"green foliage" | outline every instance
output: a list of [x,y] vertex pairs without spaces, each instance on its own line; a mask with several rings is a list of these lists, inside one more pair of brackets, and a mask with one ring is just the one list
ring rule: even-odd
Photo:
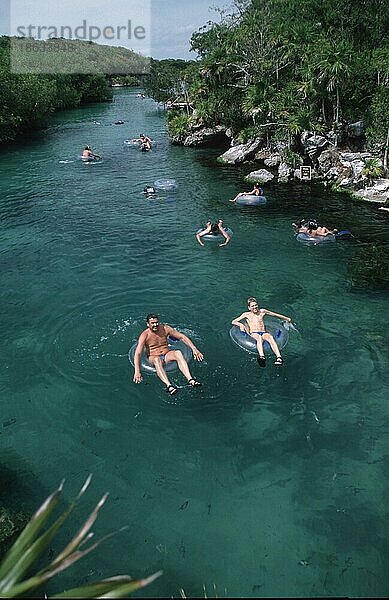
[[258,134],[258,129],[253,126],[243,128],[240,132],[237,139],[239,143],[244,144],[255,138]]
[[[62,488],[62,483],[54,493],[49,496],[33,516],[22,532],[9,550],[0,566],[0,598],[12,598],[31,594],[35,589],[39,588],[57,574],[94,550],[104,540],[113,534],[87,545],[92,536],[90,530],[97,518],[99,511],[104,504],[108,495],[103,496],[79,530],[63,550],[45,566],[38,568],[33,566],[40,561],[42,556],[75,508],[88,487],[91,479],[89,476],[78,495],[62,513],[50,524],[51,517],[60,499]],[[123,597],[153,581],[161,573],[157,573],[146,579],[134,580],[127,576],[119,576],[69,590],[52,596],[54,598],[96,598],[107,597],[118,598]]]
[[282,160],[295,169],[301,166],[302,162],[301,156],[290,149],[289,148],[285,148],[279,151],[282,158]]
[[388,108],[389,104],[389,87],[380,87],[377,91],[372,100],[368,117],[367,138],[370,147],[377,148],[382,151],[384,149],[389,129],[389,112]]
[[143,88],[147,94],[158,102],[167,102],[167,100],[177,97],[183,94],[186,88],[185,77],[186,70],[190,66],[191,62],[179,59],[175,59],[157,60],[151,59],[150,69],[150,73],[144,77]]
[[181,112],[176,113],[171,111],[168,116],[168,128],[170,135],[178,141],[182,142],[188,134],[190,125],[192,121],[191,117]]
[[362,175],[367,178],[370,184],[372,184],[374,179],[380,178],[383,174],[383,169],[378,159],[374,158],[369,159],[364,159],[364,166],[362,170]]
[[229,127],[236,133],[251,127],[264,127],[268,138],[279,128],[284,128],[288,143],[304,129],[316,132],[330,130],[344,119],[356,120],[369,118],[371,123],[371,136],[384,144],[386,137],[383,94],[382,90],[389,80],[389,61],[387,38],[389,27],[389,13],[383,0],[356,3],[352,0],[262,0],[236,0],[231,14],[220,13],[220,20],[216,23],[210,22],[192,35],[192,49],[198,53],[199,60],[182,69],[177,78],[167,78],[171,85],[165,85],[167,64],[154,63],[152,96],[158,99],[166,99],[167,95],[180,92],[180,84],[184,83],[190,101],[195,107],[199,122],[208,125],[220,123]]
[[[12,141],[26,132],[44,127],[55,110],[67,109],[92,102],[103,102],[113,99],[108,77],[103,73],[111,73],[113,68],[129,77],[128,82],[139,84],[139,79],[132,76],[132,72],[139,73],[147,71],[149,60],[124,48],[102,47],[97,44],[79,41],[59,40],[50,40],[46,42],[34,40],[27,41],[39,50],[51,48],[53,44],[64,43],[72,45],[75,50],[72,54],[71,72],[63,73],[62,64],[51,74],[36,74],[29,72],[18,74],[12,73],[10,68],[11,46],[12,39],[5,36],[0,38],[0,143]],[[36,56],[31,50],[23,59],[27,70],[29,65],[28,61]],[[88,69],[94,69],[97,64],[102,73],[88,73]],[[62,52],[57,52],[55,60],[60,60]],[[56,54],[52,52],[46,53],[51,57]],[[16,48],[12,46],[12,53]]]
[[389,250],[385,247],[372,245],[363,248],[352,260],[349,265],[348,271],[353,287],[375,289],[380,290],[389,288]]
[[141,78],[133,75],[118,75],[110,77],[111,85],[120,85],[128,87],[138,87],[142,86],[142,83]]

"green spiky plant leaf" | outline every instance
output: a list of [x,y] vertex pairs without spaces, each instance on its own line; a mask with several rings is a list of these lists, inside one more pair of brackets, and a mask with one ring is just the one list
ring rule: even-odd
[[[41,586],[58,573],[64,570],[96,548],[101,542],[110,537],[116,532],[107,535],[86,547],[93,535],[91,529],[97,518],[99,511],[106,501],[108,494],[104,495],[92,511],[89,516],[65,548],[44,568],[34,572],[34,564],[38,561],[53,539],[75,508],[90,484],[91,476],[89,476],[77,496],[51,525],[48,522],[60,499],[63,487],[63,482],[41,505],[9,550],[0,566],[0,598],[10,598],[22,596]],[[128,576],[120,576],[114,577],[79,587],[51,596],[55,598],[121,598],[150,583],[160,575],[161,571],[144,579],[134,580]]]

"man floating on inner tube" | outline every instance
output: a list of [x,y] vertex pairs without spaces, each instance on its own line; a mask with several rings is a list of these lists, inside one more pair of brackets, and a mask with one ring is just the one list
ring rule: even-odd
[[[275,365],[279,366],[283,366],[283,359],[281,355],[280,350],[273,336],[266,331],[263,318],[267,315],[276,317],[291,323],[291,318],[259,307],[257,300],[253,297],[249,297],[247,301],[249,311],[243,313],[238,317],[232,320],[232,325],[238,326],[242,332],[246,332],[256,340],[257,348],[259,355],[257,359],[259,366],[266,367],[266,359],[264,353],[263,342],[267,341],[276,357]],[[247,327],[241,322],[244,318],[247,323]]]
[[231,199],[230,202],[236,202],[237,199],[241,196],[251,195],[258,196],[263,196],[263,189],[261,188],[259,183],[255,183],[254,186],[253,190],[249,192],[244,192],[237,194],[235,198]]
[[194,359],[199,361],[203,361],[203,354],[197,349],[189,338],[182,333],[176,330],[167,324],[160,324],[157,314],[149,314],[146,319],[147,329],[143,331],[139,338],[136,350],[134,356],[134,366],[135,370],[133,380],[136,383],[141,383],[143,379],[141,373],[140,360],[142,351],[145,346],[147,352],[148,360],[154,367],[159,378],[164,382],[166,386],[165,390],[169,395],[173,395],[178,391],[176,386],[172,385],[164,368],[164,365],[172,361],[177,361],[178,368],[188,380],[188,384],[195,388],[203,385],[191,375],[188,365],[181,351],[169,349],[167,336],[182,340],[192,351]]
[[205,229],[201,231],[196,234],[196,238],[200,245],[203,246],[205,245],[200,238],[206,235],[216,235],[221,234],[225,238],[225,242],[218,245],[220,246],[224,246],[228,244],[231,239],[227,232],[223,226],[223,220],[219,219],[217,223],[212,223],[211,221],[207,221]]

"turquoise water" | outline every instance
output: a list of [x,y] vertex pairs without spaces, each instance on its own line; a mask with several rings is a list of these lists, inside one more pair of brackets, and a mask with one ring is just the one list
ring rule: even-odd
[[[97,105],[56,115],[48,131],[23,145],[1,150],[0,163],[1,372],[2,502],[32,510],[65,478],[65,499],[71,499],[91,472],[94,481],[81,506],[80,519],[106,490],[111,494],[94,529],[99,536],[125,525],[130,526],[56,580],[50,589],[60,589],[122,572],[139,578],[162,568],[165,575],[137,596],[178,597],[182,587],[187,596],[220,596],[386,596],[389,591],[389,546],[388,542],[389,408],[387,400],[387,300],[381,292],[352,290],[347,271],[349,261],[367,240],[387,240],[388,222],[374,207],[358,206],[321,188],[266,186],[267,206],[243,209],[227,201],[242,188],[242,175],[252,168],[217,167],[214,151],[169,146],[162,114],[151,100],[139,100],[135,91],[118,90],[113,104]],[[127,355],[149,312],[157,312],[161,318],[190,336],[205,356],[203,364],[192,364],[193,374],[204,383],[202,389],[183,388],[170,399],[157,379],[149,375],[139,387],[132,383],[132,369]],[[263,307],[292,316],[297,328],[284,351],[285,367],[259,369],[254,357],[238,349],[229,339],[229,322],[244,310],[247,296],[255,295]],[[312,215],[331,226],[353,229],[356,239],[312,248],[298,244],[289,225],[294,218]],[[193,235],[202,222],[221,216],[235,233],[228,247],[199,247]],[[160,177],[177,179],[178,192],[148,201],[139,191]],[[144,154],[123,145],[123,140],[144,132],[158,141],[152,153]],[[76,158],[86,143],[105,157],[101,163],[84,164]],[[179,385],[186,383],[177,372],[172,379]],[[122,118],[126,125],[111,125]]]

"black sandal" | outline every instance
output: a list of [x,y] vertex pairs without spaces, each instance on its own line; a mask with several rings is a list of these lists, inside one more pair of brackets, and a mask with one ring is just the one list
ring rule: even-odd
[[194,378],[192,378],[188,380],[188,384],[192,386],[193,387],[197,387],[202,386],[202,384]]
[[266,360],[265,356],[258,356],[257,359],[257,361],[260,367],[266,367]]
[[170,395],[174,395],[178,390],[174,385],[170,384],[171,385],[166,386],[165,391]]
[[282,366],[283,364],[283,358],[281,357],[277,357],[275,362],[273,363],[277,366]]

